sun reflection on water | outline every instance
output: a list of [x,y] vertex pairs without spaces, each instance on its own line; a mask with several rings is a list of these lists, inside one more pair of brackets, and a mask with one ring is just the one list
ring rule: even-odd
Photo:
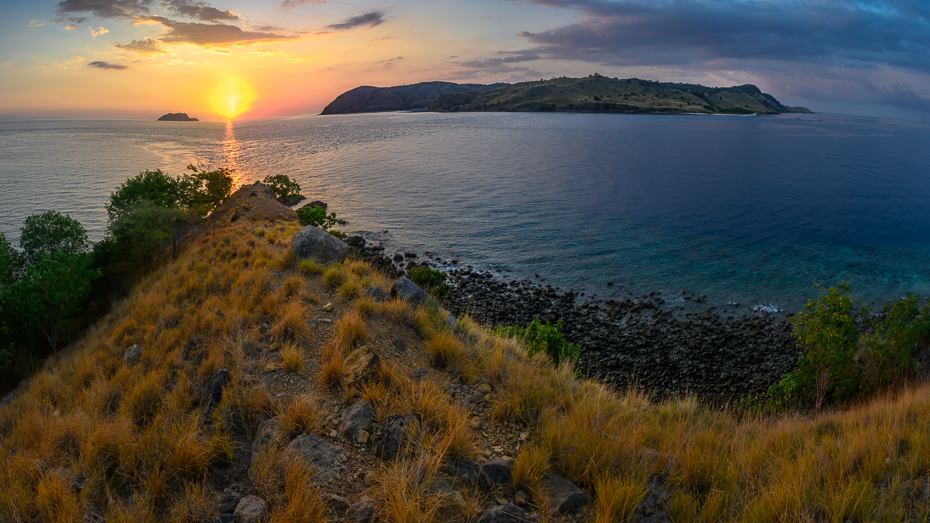
[[233,189],[237,188],[242,185],[245,174],[242,172],[240,160],[241,153],[239,141],[236,138],[232,120],[227,120],[223,144],[223,155],[222,160],[224,167],[232,170],[233,182]]

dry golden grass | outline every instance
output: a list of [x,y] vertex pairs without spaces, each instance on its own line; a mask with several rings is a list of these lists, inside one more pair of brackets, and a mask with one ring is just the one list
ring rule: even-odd
[[358,299],[354,302],[354,307],[364,319],[376,313],[378,309],[378,303],[372,298],[366,296]]
[[348,277],[344,268],[338,264],[332,264],[323,272],[323,282],[327,285],[334,288],[339,287]]
[[335,325],[335,334],[337,342],[343,347],[348,349],[365,340],[367,335],[365,322],[357,310],[351,310],[342,317]]
[[300,434],[311,433],[318,433],[322,430],[324,423],[324,418],[315,401],[308,396],[298,396],[279,404],[276,409],[280,432],[290,438]]
[[306,467],[294,462],[288,462],[283,465],[283,493],[279,493],[276,497],[274,506],[266,520],[270,523],[312,523],[330,521],[326,516],[326,506]]
[[375,498],[384,501],[379,510],[379,517],[385,521],[403,523],[438,521],[438,516],[444,502],[444,496],[430,488],[437,476],[441,461],[437,456],[421,453],[417,459],[398,461],[383,468],[378,476],[379,480],[372,490]]
[[358,297],[362,289],[361,285],[359,283],[355,278],[349,277],[340,284],[338,288],[339,295],[345,300],[349,301]]
[[304,366],[304,359],[303,352],[294,343],[286,343],[280,350],[280,355],[285,372],[297,372],[303,370]]
[[323,274],[326,269],[320,264],[314,260],[310,259],[305,259],[298,262],[297,267],[298,272],[306,276],[319,275]]
[[347,358],[341,344],[329,343],[323,347],[322,356],[322,360],[318,374],[318,378],[323,385],[332,388],[340,386],[349,370]]

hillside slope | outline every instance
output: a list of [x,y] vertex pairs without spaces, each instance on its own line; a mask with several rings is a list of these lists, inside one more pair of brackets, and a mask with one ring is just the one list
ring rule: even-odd
[[234,521],[296,522],[301,521],[523,521],[534,513],[543,521],[925,521],[930,512],[930,388],[907,389],[839,413],[762,418],[711,409],[690,398],[654,403],[635,391],[611,391],[597,382],[580,380],[569,366],[553,367],[544,355],[529,355],[519,340],[500,338],[467,318],[452,319],[441,311],[367,290],[390,290],[392,282],[365,263],[352,259],[329,266],[295,258],[287,247],[300,227],[259,183],[242,188],[217,215],[217,231],[192,238],[179,257],[149,275],[78,343],[47,363],[11,401],[0,406],[0,521],[57,522]]
[[429,107],[429,111],[559,111],[635,113],[778,114],[794,112],[809,113],[807,108],[784,106],[773,97],[748,84],[729,88],[711,88],[693,84],[664,83],[645,80],[609,78],[596,74],[585,78],[564,77],[506,85],[478,92],[451,93],[440,98]]
[[324,108],[321,114],[326,115],[384,111],[416,110],[429,108],[437,99],[446,94],[466,91],[479,92],[485,89],[502,85],[498,84],[487,85],[479,84],[460,84],[448,82],[435,81],[383,88],[368,86],[357,87],[340,95]]

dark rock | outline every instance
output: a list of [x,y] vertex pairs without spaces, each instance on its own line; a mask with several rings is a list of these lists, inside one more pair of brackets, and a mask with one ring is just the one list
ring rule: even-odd
[[346,521],[350,523],[373,523],[376,508],[376,504],[374,500],[367,496],[363,496],[361,499],[351,504],[351,505],[346,512],[345,517]]
[[135,344],[125,350],[123,358],[125,364],[132,366],[138,364],[140,360],[141,354],[143,350],[139,345]]
[[226,369],[221,369],[216,371],[207,386],[205,394],[204,403],[207,409],[211,409],[218,405],[222,399],[225,386],[230,382],[230,372]]
[[348,254],[349,246],[344,242],[336,238],[318,227],[307,225],[294,236],[290,245],[295,255],[301,258],[310,258],[322,263],[343,262]]
[[490,486],[503,485],[510,485],[512,481],[513,460],[509,458],[497,458],[488,462],[481,466],[482,476],[481,476],[484,483]]
[[306,197],[298,194],[299,195],[293,195],[286,199],[278,198],[279,201],[284,205],[288,206],[292,206],[306,199]]
[[400,262],[404,261],[404,257],[403,255],[399,253],[395,253],[393,257],[392,258],[394,262]]
[[325,494],[324,499],[325,503],[335,512],[340,515],[344,514],[351,506],[349,500],[341,496],[334,494]]
[[411,377],[415,380],[421,380],[426,378],[429,374],[429,370],[426,368],[420,368],[411,372]]
[[563,515],[571,514],[581,511],[591,500],[590,496],[580,489],[573,483],[563,478],[548,473],[542,480],[542,489],[545,495],[550,501],[554,511],[558,514]]
[[532,521],[536,521],[536,518],[527,514],[525,510],[518,506],[508,502],[507,504],[495,506],[485,511],[479,518],[478,523],[526,523]]
[[466,459],[451,461],[445,461],[441,466],[441,472],[465,484],[476,484],[482,476],[482,469],[476,462]]
[[381,422],[372,439],[372,450],[376,457],[388,461],[395,459],[411,441],[412,432],[417,429],[419,418],[415,415],[404,415],[396,414],[387,417]]
[[348,409],[344,413],[338,430],[343,437],[354,440],[360,431],[371,431],[372,423],[374,419],[374,415],[371,404],[363,399],[355,403]]
[[365,292],[366,295],[374,299],[378,302],[381,302],[389,296],[378,286],[373,286],[366,289]]
[[438,307],[432,299],[425,291],[410,280],[405,276],[397,279],[391,287],[391,298],[399,297],[413,305],[417,305],[424,302],[434,307]]
[[318,200],[314,200],[310,202],[301,207],[301,209],[305,208],[320,207],[327,210],[328,204],[322,201]]
[[84,511],[81,523],[105,523],[105,520],[101,512],[95,507],[91,505],[87,505]]
[[273,444],[279,436],[278,429],[278,418],[272,418],[263,421],[259,426],[259,430],[254,439],[251,450],[253,460],[261,450]]
[[396,336],[393,341],[394,346],[397,351],[401,352],[405,352],[407,349],[407,343],[401,336]]
[[234,511],[234,519],[235,523],[260,523],[265,514],[266,508],[266,501],[254,495],[248,495],[241,498]]
[[365,238],[359,235],[354,235],[346,238],[345,242],[351,247],[361,248],[365,246],[366,243]]
[[168,113],[158,118],[158,121],[168,121],[191,122],[196,122],[200,120],[198,118],[190,117],[185,113]]
[[347,370],[345,378],[347,383],[363,383],[368,381],[375,373],[380,363],[380,358],[378,354],[374,352],[366,346],[360,346],[351,353],[347,359]]
[[69,482],[71,490],[76,494],[80,494],[83,490],[85,486],[86,482],[86,477],[82,475],[72,476]]
[[404,254],[404,258],[409,259],[417,258],[417,254],[412,252],[405,252]]
[[219,496],[217,511],[221,514],[233,514],[241,499],[241,495],[226,488]]
[[325,483],[334,477],[341,469],[341,458],[344,453],[344,449],[314,434],[299,436],[292,441],[283,452],[283,456],[287,459],[296,460],[306,465],[312,479],[319,484]]

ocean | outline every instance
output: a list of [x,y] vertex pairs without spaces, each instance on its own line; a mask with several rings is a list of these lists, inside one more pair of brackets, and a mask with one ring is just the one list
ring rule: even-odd
[[907,291],[930,293],[930,126],[920,123],[828,114],[764,116],[672,116],[593,114],[507,113],[439,114],[422,112],[286,117],[231,122],[83,121],[0,121],[0,229],[15,246],[24,217],[53,208],[80,220],[95,241],[105,236],[107,197],[119,184],[143,170],[159,168],[175,176],[197,162],[234,168],[238,184],[282,173],[299,182],[305,197],[322,200],[348,224],[340,228],[384,244],[387,252],[427,252],[511,279],[529,278],[601,298],[654,292],[706,294],[710,303],[740,302],[773,310],[796,310],[819,292],[814,287],[850,280],[854,296],[865,302],[890,300]]

